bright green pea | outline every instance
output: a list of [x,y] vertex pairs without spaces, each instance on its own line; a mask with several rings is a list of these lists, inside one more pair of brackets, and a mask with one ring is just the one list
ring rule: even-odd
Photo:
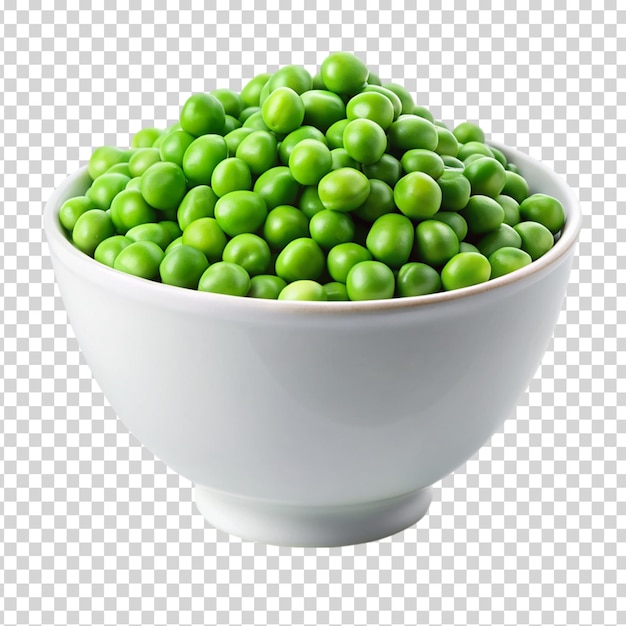
[[253,191],[258,194],[265,200],[268,210],[283,204],[290,205],[294,204],[300,190],[300,186],[293,176],[289,168],[282,166],[278,166],[268,170],[259,176],[254,185]]
[[489,261],[492,269],[491,274],[492,279],[499,277],[517,270],[530,264],[533,261],[528,253],[515,247],[501,247],[493,252],[489,257]]
[[399,180],[394,189],[394,201],[403,214],[413,219],[426,219],[431,217],[440,209],[442,201],[442,192],[440,187],[437,182],[433,178],[422,172],[410,172]]
[[237,119],[244,107],[241,95],[229,89],[216,89],[210,92],[212,96],[219,100],[223,107],[225,114]]
[[106,173],[109,174],[114,173],[118,173],[131,178],[130,170],[128,164],[129,163],[117,163],[110,168]]
[[394,121],[394,110],[390,100],[382,94],[372,91],[364,91],[354,96],[349,100],[345,110],[347,119],[352,120],[362,118],[368,119],[379,125],[383,130],[387,130]]
[[263,104],[261,109],[263,120],[270,130],[277,133],[288,133],[301,126],[304,119],[305,110],[303,101],[297,93],[288,86],[279,87],[272,91]]
[[327,262],[328,271],[333,280],[345,284],[346,282],[348,273],[353,266],[363,261],[372,260],[372,253],[365,247],[353,242],[345,242],[337,245],[331,248],[328,253]]
[[131,178],[126,185],[125,190],[135,190],[140,191],[141,177],[142,176],[136,176],[138,177]]
[[170,242],[175,239],[182,236],[182,230],[176,220],[160,220],[159,223],[166,231],[169,235]]
[[563,228],[565,221],[565,214],[562,204],[554,197],[544,194],[537,193],[530,196],[521,202],[519,208],[521,218],[525,220],[534,221],[539,223],[546,227],[552,234],[556,234]]
[[326,291],[322,285],[312,280],[297,280],[287,285],[278,296],[278,300],[305,301],[327,301],[327,296]]
[[508,225],[503,223],[499,227],[483,236],[477,244],[478,249],[484,256],[488,257],[497,250],[504,247],[508,247],[521,248],[522,240],[518,232]]
[[345,167],[351,167],[356,169],[360,169],[359,163],[349,155],[345,148],[336,148],[330,151],[331,157],[331,169],[334,170],[339,169]]
[[432,267],[423,263],[417,262],[412,262],[404,264],[399,270],[396,281],[396,289],[398,297],[408,297],[425,295],[439,292],[441,289],[441,279],[439,273]]
[[506,167],[507,171],[511,171],[515,173],[520,174],[520,172],[518,168],[515,164],[511,163],[507,163]]
[[440,221],[445,223],[452,228],[456,235],[459,242],[463,241],[467,235],[468,231],[468,226],[466,221],[459,213],[448,211],[439,211],[431,218],[434,220]]
[[184,152],[182,169],[191,186],[200,185],[210,185],[212,175],[216,165],[228,157],[228,149],[225,139],[219,135],[215,134],[206,134],[195,139]]
[[383,299],[393,298],[395,288],[395,280],[393,272],[388,266],[381,262],[377,261],[363,261],[354,265],[350,270],[347,276],[346,283],[347,292],[350,300],[355,301]]
[[408,114],[413,115],[414,110],[416,105],[411,95],[403,86],[396,83],[385,83],[383,86],[397,95],[402,103],[402,108],[401,115]]
[[473,252],[463,252],[456,255],[449,260],[443,268],[441,272],[441,279],[443,287],[446,291],[458,289],[482,283],[489,280],[491,273],[491,266],[488,259],[479,253]]
[[350,120],[346,119],[342,119],[332,124],[328,129],[325,134],[329,148],[332,149],[344,147],[343,137],[344,131]]
[[323,143],[315,139],[304,139],[294,146],[289,157],[289,169],[294,179],[299,183],[307,186],[316,184],[330,171],[332,163],[332,158],[328,147]]
[[387,145],[387,138],[383,129],[375,122],[369,119],[359,118],[351,121],[346,125],[343,135],[343,141],[344,147],[350,156],[360,163],[369,164],[379,161],[385,152]]
[[476,142],[485,143],[485,137],[484,133],[480,127],[472,122],[467,121],[459,124],[454,128],[453,133],[459,143],[464,144],[471,142]]
[[321,77],[321,74],[318,72],[312,76],[312,89],[315,90],[324,90],[326,89]]
[[317,186],[310,186],[304,188],[301,194],[298,206],[307,219],[311,219],[316,213],[325,209],[325,208],[320,199]]
[[436,128],[432,123],[421,117],[411,114],[407,115],[401,115],[391,126],[388,131],[389,141],[392,147],[399,150],[407,150],[418,148],[434,151],[438,143],[438,136]]
[[268,214],[263,229],[263,236],[272,249],[277,250],[282,250],[287,244],[295,239],[309,236],[309,221],[305,214],[299,209],[292,206],[283,205],[275,207]]
[[434,124],[435,122],[434,117],[428,108],[421,105],[416,104],[411,112],[415,115],[422,117],[427,120]]
[[225,159],[217,164],[211,176],[211,187],[217,196],[221,197],[232,191],[241,190],[250,190],[252,183],[252,176],[248,164],[244,161],[235,157],[231,157]]
[[180,115],[180,123],[183,130],[197,137],[204,135],[215,134],[219,133],[223,130],[225,118],[225,112],[222,103],[215,97],[209,94],[199,93],[189,97],[183,106]]
[[312,126],[324,133],[336,122],[346,117],[346,107],[342,99],[334,92],[323,90],[312,90],[304,92],[300,96],[305,107],[304,124]]
[[400,161],[390,154],[385,153],[380,160],[371,164],[363,164],[362,171],[369,179],[378,179],[383,181],[393,188],[403,175],[403,169]]
[[204,272],[199,280],[198,291],[216,293],[237,296],[246,296],[249,290],[250,284],[250,277],[244,268],[237,264],[221,261],[209,266]]
[[140,185],[141,193],[148,204],[157,209],[164,210],[172,210],[177,208],[187,192],[185,175],[179,166],[170,162],[161,162],[154,164],[143,173]]
[[162,141],[159,148],[160,157],[161,161],[172,162],[182,168],[184,154],[187,149],[195,139],[194,136],[182,130],[168,134]]
[[94,202],[88,196],[78,196],[67,200],[66,199],[59,212],[59,219],[63,227],[70,232],[72,231],[78,218],[84,213],[90,210],[97,208]]
[[480,253],[479,249],[474,245],[470,243],[465,241],[461,241],[459,244],[459,252],[471,252]]
[[469,156],[478,154],[491,157],[493,158],[493,152],[488,146],[481,142],[475,141],[470,141],[459,146],[459,150],[457,154],[457,158],[462,161],[465,161]]
[[465,167],[464,174],[466,178],[470,181],[472,195],[481,195],[488,196],[493,198],[501,193],[506,183],[506,173],[503,167],[496,159],[489,157],[481,157],[476,160]]
[[127,231],[125,236],[133,242],[140,241],[151,241],[157,244],[162,250],[166,249],[173,239],[168,229],[163,227],[161,223],[146,223],[135,226]]
[[374,222],[383,215],[394,212],[397,209],[394,201],[394,193],[391,187],[387,183],[382,180],[376,179],[370,179],[370,191],[368,197],[354,212],[356,216],[370,223]]
[[154,222],[157,218],[156,211],[146,202],[139,190],[131,190],[125,189],[116,195],[111,204],[110,216],[117,232],[121,234],[125,234],[130,229],[138,225],[150,222]]
[[192,222],[183,230],[182,241],[183,245],[188,245],[198,249],[205,255],[210,262],[215,262],[220,260],[227,241],[226,235],[219,225],[216,219],[210,217],[198,218]]
[[165,252],[166,255],[170,252],[176,247],[183,245],[182,240],[182,235],[172,240],[168,246],[166,247]]
[[94,254],[94,259],[99,262],[112,268],[114,267],[114,263],[117,256],[122,250],[132,243],[132,241],[123,235],[114,235],[100,242],[96,248]]
[[321,248],[328,249],[341,243],[351,241],[354,235],[355,229],[354,223],[349,214],[341,212],[325,209],[315,214],[311,219],[309,223],[309,229],[311,237]]
[[501,193],[504,195],[509,196],[516,200],[517,203],[521,203],[529,197],[529,187],[527,181],[520,175],[510,171],[504,170],[505,174],[505,183]]
[[491,146],[489,146],[493,154],[494,158],[499,161],[501,165],[507,169],[507,160],[505,155],[500,150],[495,147],[490,145]]
[[473,153],[475,154],[471,154],[464,159],[463,163],[464,165],[464,169],[469,165],[475,161],[480,159],[487,158],[492,158],[494,157],[489,157],[483,154],[477,153]]
[[159,271],[162,283],[189,289],[196,289],[201,277],[209,265],[205,255],[199,250],[191,246],[181,244],[166,253],[160,264]]
[[282,278],[274,275],[259,275],[251,277],[250,282],[249,290],[247,294],[248,297],[276,300],[281,292],[287,284]]
[[240,115],[238,119],[242,125],[245,121],[254,114],[261,111],[261,107],[257,106],[251,106],[253,107],[248,107],[243,110]]
[[444,163],[440,156],[435,152],[423,149],[412,149],[405,152],[402,157],[401,162],[404,169],[407,173],[417,171],[423,172],[427,174],[432,178],[436,180],[444,173],[445,169]]
[[351,53],[343,52],[336,52],[329,55],[322,63],[320,70],[322,80],[327,89],[338,94],[349,94],[358,92],[366,82],[369,74],[367,67],[360,59]]
[[231,237],[243,233],[254,233],[264,222],[267,215],[267,206],[263,198],[258,194],[251,191],[240,190],[231,192],[218,199],[214,209],[215,218],[223,231]]
[[139,277],[151,280],[156,280],[159,276],[159,267],[164,255],[163,250],[155,243],[151,241],[138,241],[132,243],[119,252],[115,259],[113,267],[119,271]]
[[504,210],[500,204],[490,197],[482,195],[471,196],[461,214],[465,219],[468,225],[469,232],[474,235],[484,234],[497,228],[503,223],[504,217]]
[[540,223],[532,221],[525,222],[521,222],[513,227],[518,233],[522,240],[521,249],[528,253],[534,262],[554,246],[554,238],[550,230]]
[[336,282],[329,282],[325,284],[324,283],[323,287],[326,294],[326,300],[331,301],[348,301],[347,289],[344,283]]
[[319,197],[325,208],[338,211],[351,211],[359,207],[368,197],[370,190],[370,183],[366,176],[361,172],[352,168],[341,168],[332,171],[327,174],[319,181],[318,188]]
[[105,210],[109,209],[113,200],[117,194],[124,190],[126,185],[130,179],[122,174],[116,173],[109,174],[105,173],[100,176],[92,183],[91,187],[87,190],[86,195],[98,209]]
[[449,155],[441,155],[446,169],[458,170],[463,171],[465,167],[464,163],[457,158]]
[[378,93],[386,97],[392,105],[394,112],[393,120],[395,120],[402,114],[402,102],[398,96],[392,91],[384,86],[369,84],[363,88],[362,93],[371,93],[373,92]]
[[253,129],[242,127],[243,128],[238,128],[230,132],[223,137],[227,145],[227,153],[229,157],[235,156],[237,148],[243,139],[254,131]]
[[159,137],[164,132],[156,128],[143,128],[134,135],[131,141],[131,148],[143,148],[152,147],[154,143]]
[[438,138],[438,142],[434,152],[440,155],[445,155],[455,157],[457,156],[459,149],[459,144],[455,136],[449,129],[438,126],[436,128]]
[[325,136],[319,129],[312,126],[305,125],[293,131],[286,136],[280,144],[278,151],[280,160],[284,165],[288,165],[291,152],[295,146],[301,141],[305,139],[315,139],[327,145],[327,141]]
[[288,243],[278,256],[276,260],[276,274],[288,282],[292,282],[298,280],[316,280],[321,276],[325,266],[325,259],[324,254],[319,246],[313,239],[307,238],[299,238]]
[[520,216],[519,205],[512,197],[504,195],[499,195],[494,198],[504,209],[504,223],[510,226],[514,226],[519,223],[521,219]]
[[225,121],[224,126],[220,134],[224,136],[236,129],[242,127],[242,123],[238,119],[234,117],[229,115],[225,115]]
[[251,114],[247,118],[242,124],[242,128],[248,128],[255,131],[261,130],[267,132],[272,132],[263,119],[262,111],[260,109],[259,111]]
[[411,221],[403,215],[396,213],[381,215],[372,225],[366,240],[366,246],[376,260],[380,261],[392,268],[397,268],[407,262],[413,248],[415,231]]
[[214,217],[214,208],[218,198],[216,194],[211,187],[204,185],[199,185],[189,190],[182,200],[177,210],[177,220],[181,229],[185,230],[189,224],[198,219],[205,217]]
[[236,151],[236,156],[246,162],[254,175],[259,175],[273,167],[277,164],[277,142],[275,136],[270,132],[263,130],[258,130],[243,138]]
[[252,78],[243,88],[240,95],[243,107],[259,107],[259,97],[261,90],[265,84],[269,81],[271,74],[267,73],[263,73]]
[[94,150],[90,158],[88,165],[88,175],[94,180],[108,170],[117,163],[128,162],[131,155],[130,151],[124,150],[111,146],[102,146]]
[[[301,94],[311,89],[312,85],[312,78],[309,72],[304,67],[297,65],[288,65],[282,67],[273,74],[267,82],[269,94],[282,87],[287,87],[299,94]],[[261,106],[264,103],[260,102]]]
[[459,241],[453,229],[446,223],[436,220],[431,219],[419,223],[416,228],[415,235],[415,245],[416,255],[418,259],[434,267],[439,267],[445,264],[454,256],[459,253]]
[[223,260],[229,262],[239,265],[245,269],[250,276],[262,274],[266,273],[270,265],[271,255],[270,249],[267,242],[256,234],[248,233],[244,233],[235,236],[229,241],[224,249],[222,256]]

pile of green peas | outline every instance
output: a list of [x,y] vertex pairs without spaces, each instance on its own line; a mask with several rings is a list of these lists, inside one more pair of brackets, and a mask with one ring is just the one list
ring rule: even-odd
[[561,202],[548,195],[530,192],[526,181],[500,150],[486,143],[483,131],[475,123],[463,122],[450,130],[397,83],[384,84],[354,55],[343,51],[329,54],[314,77],[302,66],[293,65],[253,77],[239,93],[226,89],[191,95],[182,108],[179,121],[164,130],[146,127],[133,136],[130,149],[98,147],[91,156],[87,170],[93,182],[84,195],[64,202],[59,219],[76,247],[105,265],[132,275],[180,287],[230,295],[283,300],[364,300],[425,295],[479,284],[524,267],[548,252],[566,221]]

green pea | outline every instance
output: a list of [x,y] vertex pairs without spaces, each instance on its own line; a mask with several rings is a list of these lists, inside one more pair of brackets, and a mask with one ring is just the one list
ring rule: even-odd
[[434,151],[438,143],[438,136],[436,128],[432,123],[421,117],[411,114],[407,115],[401,115],[391,126],[388,131],[389,141],[393,148],[403,151],[418,148]]
[[367,79],[367,84],[380,85],[381,85],[381,81],[377,74],[370,72]]
[[437,182],[433,178],[422,172],[410,172],[399,180],[394,189],[394,201],[403,214],[413,219],[426,219],[431,217],[440,209],[442,200],[442,192],[440,187]]
[[474,245],[470,243],[465,241],[461,241],[459,244],[459,252],[471,252],[480,253],[479,249]]
[[134,135],[131,141],[131,148],[141,148],[152,147],[154,143],[162,133],[162,131],[156,128],[143,128]]
[[301,94],[301,98],[305,108],[304,123],[318,129],[324,134],[336,122],[346,117],[346,107],[342,99],[335,93],[323,89],[319,90],[314,89]]
[[257,112],[255,112],[248,116],[242,124],[242,128],[248,128],[255,131],[261,130],[267,132],[273,132],[265,122],[263,118],[262,111],[260,110]]
[[243,233],[254,233],[264,222],[267,215],[267,205],[260,195],[251,191],[240,190],[231,192],[218,199],[214,209],[215,218],[223,231],[231,237]]
[[222,256],[223,260],[240,265],[252,276],[266,273],[270,265],[271,255],[270,249],[267,242],[256,234],[248,233],[244,233],[234,237],[229,241],[224,249]]
[[116,173],[109,174],[105,173],[100,176],[92,183],[91,187],[87,190],[86,195],[98,209],[105,210],[109,209],[113,200],[117,194],[123,191],[130,179],[122,174]]
[[249,290],[247,294],[248,297],[277,300],[279,295],[287,284],[282,278],[274,275],[259,275],[251,277]]
[[563,228],[565,221],[565,214],[562,204],[554,197],[544,194],[537,193],[530,196],[520,203],[519,209],[521,218],[525,220],[534,221],[539,223],[546,227],[552,234],[556,234]]
[[217,196],[221,197],[232,191],[241,190],[250,190],[252,183],[252,176],[248,164],[244,161],[235,157],[231,157],[225,159],[217,164],[211,176],[211,187]]
[[424,106],[416,104],[411,112],[415,115],[422,117],[427,120],[434,124],[435,122],[434,117],[428,108]]
[[385,153],[380,160],[371,164],[363,164],[362,171],[369,179],[378,179],[383,181],[393,188],[403,175],[403,169],[400,161],[390,154]]
[[434,152],[440,155],[445,155],[453,157],[457,156],[459,149],[459,144],[455,136],[449,129],[438,126],[436,126],[436,129],[438,137],[438,142]]
[[457,158],[449,155],[441,155],[443,161],[446,169],[458,170],[463,171],[465,167],[464,163]]
[[141,194],[149,205],[157,209],[164,210],[173,210],[177,208],[187,192],[185,175],[179,166],[170,162],[161,162],[154,164],[144,172],[140,185]]
[[265,84],[269,81],[271,74],[267,73],[262,73],[252,78],[243,88],[240,95],[243,107],[259,107],[259,97],[261,90]]
[[[178,237],[182,236],[182,230],[176,220],[167,220],[160,220],[159,223],[166,231],[169,235],[170,242]],[[173,217],[176,218],[175,214]]]
[[205,255],[210,262],[215,262],[220,260],[227,241],[226,236],[215,218],[207,217],[197,219],[192,222],[183,230],[182,241],[183,245],[188,245],[198,249]]
[[534,262],[554,246],[554,238],[550,230],[540,223],[532,221],[521,222],[513,227],[518,233],[522,240],[521,249],[528,253]]
[[162,283],[189,289],[196,289],[201,277],[209,265],[205,255],[199,250],[191,246],[180,244],[166,254],[160,264],[159,271]]
[[370,179],[370,191],[368,197],[354,212],[356,216],[370,223],[374,222],[383,215],[394,212],[397,209],[394,201],[394,193],[391,187],[387,183],[382,180],[376,179]]
[[488,257],[499,248],[508,247],[520,248],[522,243],[519,233],[510,226],[503,223],[499,227],[483,236],[477,244],[478,249],[484,256]]
[[232,131],[242,127],[242,123],[238,119],[233,117],[229,115],[225,115],[225,120],[224,127],[220,133],[223,137]]
[[268,210],[283,204],[291,205],[295,202],[300,190],[300,186],[293,176],[289,168],[283,166],[279,166],[268,170],[259,176],[254,185],[253,191],[258,194],[265,200]]
[[492,269],[490,278],[494,279],[522,268],[530,264],[533,261],[528,253],[515,247],[501,247],[493,252],[489,257],[489,261]]
[[99,243],[95,250],[94,255],[95,260],[110,267],[114,267],[114,263],[117,256],[122,250],[133,242],[129,239],[121,235],[115,235],[105,239]]
[[354,223],[349,214],[326,209],[314,214],[309,223],[309,229],[312,239],[323,248],[328,249],[341,243],[351,241],[354,235],[355,229]]
[[484,234],[497,228],[503,223],[504,217],[504,210],[500,204],[490,197],[482,195],[471,196],[461,214],[467,221],[469,232],[474,235]]
[[289,168],[294,179],[299,183],[305,185],[313,185],[318,183],[324,175],[329,172],[332,164],[332,159],[328,147],[323,143],[315,139],[304,139],[294,146],[289,157]]
[[126,185],[125,190],[135,190],[140,191],[141,177],[142,176],[136,176],[138,177],[131,178]]
[[238,147],[243,139],[247,136],[254,132],[254,130],[249,128],[241,127],[243,128],[238,128],[230,132],[226,135],[224,137],[227,147],[227,153],[229,157],[235,156]]
[[440,221],[445,223],[452,228],[456,235],[460,243],[467,236],[468,230],[468,226],[466,221],[459,213],[439,211],[431,218],[434,220]]
[[[310,74],[304,67],[297,65],[288,65],[282,67],[271,76],[267,84],[268,88],[270,94],[281,87],[287,87],[293,90],[299,95],[311,89],[312,85],[312,78]],[[260,102],[261,106],[264,103]]]
[[435,152],[423,149],[412,149],[405,152],[402,156],[401,163],[404,169],[407,173],[417,171],[424,172],[434,179],[438,179],[444,172],[445,168],[444,163],[440,156]]
[[397,268],[407,262],[413,248],[415,231],[411,221],[406,217],[397,213],[392,213],[380,216],[372,225],[366,240],[366,246],[376,260],[380,261],[392,268]]
[[402,85],[390,82],[382,86],[391,91],[397,95],[401,102],[402,106],[401,115],[408,114],[413,115],[416,106],[412,96]]
[[212,174],[218,163],[219,163],[228,157],[228,149],[225,139],[219,135],[215,134],[207,134],[197,138],[192,142],[184,153],[182,169],[191,186],[200,185],[210,185]]
[[320,73],[324,84],[328,90],[340,94],[349,94],[358,92],[366,82],[369,72],[364,63],[357,57],[351,53],[343,52],[335,52],[326,57],[320,68]]
[[313,239],[307,238],[299,238],[288,243],[278,256],[276,260],[276,274],[288,282],[292,282],[298,280],[316,280],[321,276],[325,266],[325,259],[324,254],[319,246]]
[[512,197],[504,195],[499,195],[494,198],[504,209],[504,223],[510,226],[514,226],[520,222],[520,216],[519,205]]
[[475,161],[480,159],[487,158],[492,158],[494,157],[489,157],[486,155],[478,153],[473,153],[475,154],[471,154],[465,158],[463,162],[464,165],[464,169],[469,165]]
[[439,273],[432,267],[423,263],[417,262],[412,262],[404,264],[399,270],[396,281],[396,289],[398,297],[408,297],[425,295],[439,292],[441,289],[441,279]]
[[308,301],[327,301],[327,296],[326,291],[322,285],[312,280],[297,280],[285,286],[279,295],[277,300]]
[[66,199],[59,212],[59,219],[63,227],[70,232],[72,231],[78,218],[84,213],[90,210],[97,208],[94,202],[88,196],[78,196],[67,200]]
[[139,190],[131,190],[125,189],[116,195],[111,204],[110,216],[117,232],[121,234],[125,234],[130,229],[138,225],[150,222],[154,222],[157,218],[156,211],[146,202]]
[[308,186],[303,189],[298,205],[303,214],[310,220],[316,213],[325,209],[325,208],[320,199],[317,186]]
[[481,157],[465,167],[464,174],[466,178],[470,181],[472,195],[482,195],[489,196],[493,198],[501,193],[505,185],[506,179],[506,173],[503,167],[496,159],[488,157]]
[[350,269],[346,281],[347,294],[352,301],[384,299],[392,298],[395,290],[395,278],[391,269],[386,265],[378,261],[363,261],[356,264]]
[[131,155],[129,151],[124,150],[111,146],[102,146],[94,150],[90,158],[88,165],[88,175],[94,180],[103,174],[117,163],[128,162]]
[[383,129],[375,122],[371,120],[363,118],[351,120],[346,126],[343,135],[343,141],[344,147],[350,156],[360,163],[369,164],[379,161],[385,152],[387,145],[387,138]]
[[516,200],[517,203],[521,203],[529,197],[529,187],[527,182],[523,177],[516,173],[510,171],[504,170],[505,174],[505,183],[501,193],[504,195],[509,196]]
[[199,185],[189,190],[182,200],[177,210],[177,220],[181,229],[185,230],[189,224],[198,219],[205,217],[214,217],[214,208],[218,198],[216,194],[211,187],[204,185]]
[[344,148],[343,136],[345,128],[351,120],[343,119],[332,124],[326,132],[325,136],[327,140],[327,144],[330,149],[339,148]]
[[328,253],[327,262],[328,271],[333,280],[345,284],[346,282],[348,273],[353,266],[363,261],[372,260],[372,253],[365,247],[353,242],[345,242],[332,247]]
[[329,282],[323,285],[326,296],[326,300],[331,301],[348,301],[347,289],[344,283],[336,282]]
[[110,168],[106,173],[108,174],[115,173],[123,174],[125,176],[129,178],[131,177],[130,171],[128,163],[117,163]]
[[361,172],[352,168],[339,168],[341,169],[331,171],[320,180],[318,186],[318,193],[321,201],[325,208],[333,210],[346,212],[351,211],[359,207],[368,197],[370,190],[370,183],[366,176]]
[[249,290],[250,284],[250,278],[245,269],[237,264],[221,261],[209,266],[204,272],[199,280],[198,291],[216,293],[237,296],[246,296]]
[[273,167],[277,164],[277,144],[275,136],[271,133],[263,130],[258,130],[243,138],[236,151],[236,156],[246,162],[254,175],[259,175]]
[[210,92],[212,96],[219,100],[223,107],[225,114],[237,119],[244,107],[241,95],[229,89],[216,89]]
[[449,260],[443,268],[441,272],[441,279],[443,288],[447,291],[458,289],[482,283],[489,280],[491,272],[491,266],[488,259],[479,253],[473,252],[463,252],[456,255]]
[[309,236],[309,221],[307,217],[301,210],[291,206],[284,205],[273,208],[268,214],[263,229],[263,236],[272,249],[277,250],[281,250],[290,242],[296,239]]
[[495,159],[499,161],[502,166],[506,168],[507,164],[507,160],[505,155],[498,149],[493,146],[490,145],[489,147],[491,150]]
[[305,110],[303,101],[297,93],[288,86],[279,87],[272,91],[263,104],[261,109],[263,120],[270,130],[277,133],[288,133],[301,126],[304,119]]
[[291,152],[296,145],[301,141],[305,139],[315,139],[327,145],[327,141],[325,136],[319,129],[312,126],[305,125],[293,131],[286,136],[280,144],[278,151],[280,160],[284,165],[288,165]]
[[334,170],[339,169],[345,167],[351,167],[356,169],[360,169],[359,163],[349,155],[345,148],[336,148],[330,151],[331,157],[331,169]]
[[176,247],[183,245],[182,240],[182,235],[172,240],[168,246],[166,247],[165,252],[166,255],[170,252]]
[[159,266],[164,257],[164,252],[157,244],[151,241],[138,241],[132,243],[119,252],[116,257],[113,266],[116,270],[139,277],[151,280],[156,280],[159,276]]
[[194,136],[182,130],[180,130],[167,135],[160,144],[159,151],[161,161],[172,162],[182,168],[183,163],[183,158],[187,148],[196,140]]
[[520,174],[518,167],[515,164],[511,163],[507,163],[506,167],[507,171],[510,171],[515,173]]
[[223,105],[217,98],[209,94],[199,93],[189,97],[183,106],[180,115],[180,123],[183,130],[197,137],[204,135],[215,134],[220,133],[224,127],[225,113]]
[[382,94],[372,91],[364,91],[352,97],[349,101],[345,109],[346,117],[350,120],[362,118],[368,119],[379,125],[383,130],[387,130],[394,121],[394,111],[393,106],[390,100]]
[[457,154],[457,158],[462,161],[465,161],[469,156],[477,154],[488,156],[493,158],[493,152],[488,146],[481,142],[475,141],[470,141],[459,146],[459,150]]
[[459,252],[459,241],[453,229],[446,223],[436,220],[431,219],[422,222],[417,225],[415,233],[415,249],[418,260],[422,261],[434,267],[440,267],[446,263]]
[[140,241],[151,241],[155,243],[163,250],[170,244],[173,238],[170,235],[169,231],[159,223],[146,223],[135,226],[127,231],[126,236],[129,239],[133,242]]
[[472,122],[467,121],[459,124],[454,128],[453,133],[459,143],[465,144],[469,142],[476,142],[485,143],[485,137],[484,133],[480,127]]
[[396,93],[384,86],[368,84],[363,88],[362,92],[370,93],[373,92],[378,93],[386,97],[392,105],[394,111],[394,115],[393,119],[395,120],[402,114],[402,102]]

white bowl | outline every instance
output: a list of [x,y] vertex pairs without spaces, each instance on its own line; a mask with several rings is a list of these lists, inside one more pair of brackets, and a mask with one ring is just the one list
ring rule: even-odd
[[57,216],[65,199],[84,193],[90,182],[85,168],[69,177],[56,191],[45,208],[44,225],[59,287],[79,344],[96,380],[125,426],[154,454],[195,484],[195,501],[210,524],[247,539],[282,545],[323,546],[354,544],[387,536],[415,523],[428,511],[432,485],[464,463],[514,414],[517,401],[540,364],[562,306],[582,217],[574,194],[554,172],[525,154],[496,144],[527,178],[532,191],[555,195],[565,206],[566,224],[554,248],[526,268],[480,285],[421,297],[365,302],[298,302],[258,300],[186,290],[130,276],[98,263],[69,244]]

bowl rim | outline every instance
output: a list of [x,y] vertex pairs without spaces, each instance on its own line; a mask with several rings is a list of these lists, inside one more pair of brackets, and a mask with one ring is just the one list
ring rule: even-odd
[[79,178],[86,174],[87,166],[83,167],[69,176],[55,190],[44,207],[43,224],[45,234],[53,256],[61,257],[66,267],[90,280],[107,283],[143,299],[163,304],[163,296],[174,299],[186,308],[232,306],[238,309],[265,310],[278,314],[299,312],[333,314],[390,311],[426,307],[472,297],[528,280],[556,266],[577,243],[582,223],[582,215],[579,203],[573,191],[555,171],[538,160],[525,153],[494,141],[485,142],[500,150],[515,165],[526,164],[542,169],[558,188],[566,214],[565,224],[554,246],[540,258],[519,270],[479,284],[454,290],[425,295],[377,300],[353,301],[284,301],[236,296],[204,292],[168,285],[123,273],[98,262],[73,246],[68,239],[60,222],[58,216],[67,189]]

